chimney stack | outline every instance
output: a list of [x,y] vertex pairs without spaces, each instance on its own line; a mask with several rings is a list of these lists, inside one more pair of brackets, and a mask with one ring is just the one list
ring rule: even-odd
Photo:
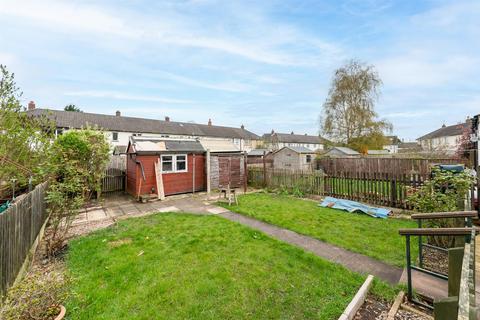
[[33,110],[37,107],[36,106],[34,101],[30,101],[28,104],[28,110]]
[[212,126],[212,122],[210,118],[208,121],[208,125],[211,126]]
[[169,116],[165,116],[165,120],[166,122],[170,122],[170,117]]
[[119,117],[121,116],[121,113],[118,109],[116,112],[116,116]]
[[245,128],[243,124],[241,126],[242,131],[243,130],[245,129]]

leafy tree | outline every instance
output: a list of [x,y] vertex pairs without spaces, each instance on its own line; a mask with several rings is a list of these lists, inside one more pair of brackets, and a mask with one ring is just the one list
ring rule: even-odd
[[110,146],[103,132],[87,128],[82,130],[71,130],[58,137],[52,146],[51,169],[52,174],[47,197],[48,209],[50,217],[49,231],[46,238],[48,256],[54,256],[56,251],[62,248],[68,231],[79,208],[95,194],[100,195],[102,178],[109,159]]
[[0,186],[10,184],[11,179],[15,179],[19,188],[25,187],[28,183],[31,177],[34,183],[41,182],[45,179],[47,172],[46,168],[49,160],[49,151],[53,130],[53,124],[45,117],[33,117],[24,112],[25,108],[21,106],[20,101],[22,94],[16,85],[13,73],[10,73],[5,66],[0,65],[0,167]]
[[324,115],[320,118],[320,125],[322,134],[338,143],[350,146],[360,151],[370,148],[379,148],[387,142],[383,132],[392,130],[392,126],[389,122],[383,119],[379,120],[374,108],[377,100],[380,94],[380,89],[382,82],[378,74],[373,67],[354,60],[336,70],[332,82],[327,99],[323,105],[323,111]]
[[76,105],[72,104],[68,104],[70,105],[65,106],[64,111],[78,112],[82,112],[80,108],[79,109]]
[[469,126],[465,126],[462,130],[462,134],[458,142],[458,144],[457,148],[455,152],[455,156],[459,158],[463,158],[467,159],[470,157],[470,153],[473,149],[473,145],[470,139],[472,137],[470,137],[473,132],[471,127]]

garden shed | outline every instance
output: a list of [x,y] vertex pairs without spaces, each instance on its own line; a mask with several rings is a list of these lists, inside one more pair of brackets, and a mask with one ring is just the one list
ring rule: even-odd
[[230,185],[231,188],[239,188],[243,187],[246,180],[246,155],[242,152],[230,141],[218,140],[201,140],[201,144],[205,150],[209,150],[206,157],[210,159],[206,161],[209,166],[209,171],[207,174],[209,177],[210,189],[219,189],[224,188]]
[[313,168],[313,164],[315,157],[315,152],[307,148],[299,146],[294,147],[284,147],[277,151],[273,152],[272,156],[273,160],[273,165],[274,169],[301,170],[310,170]]
[[127,184],[126,191],[138,198],[156,196],[159,198],[169,195],[202,191],[206,189],[205,150],[198,140],[191,139],[174,139],[147,137],[143,136],[139,137],[131,136],[127,151]]

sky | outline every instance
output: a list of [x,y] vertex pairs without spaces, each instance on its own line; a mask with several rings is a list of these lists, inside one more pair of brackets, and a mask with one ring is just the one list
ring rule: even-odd
[[38,107],[61,109],[68,104],[75,104],[86,112],[113,114],[119,109],[123,115],[160,119],[168,116],[174,121],[206,123],[211,117],[213,124],[239,127],[244,124],[245,128],[258,134],[274,131],[319,134],[318,120],[335,70],[353,58],[375,67],[384,83],[376,107],[377,114],[393,123],[393,133],[409,142],[445,124],[456,124],[480,112],[480,1],[444,0],[421,1],[359,0],[333,1],[307,0],[222,1],[204,0],[155,1],[139,0],[70,1],[44,0],[40,1],[0,0],[0,62],[16,75],[17,84],[23,91],[22,102],[35,101]]

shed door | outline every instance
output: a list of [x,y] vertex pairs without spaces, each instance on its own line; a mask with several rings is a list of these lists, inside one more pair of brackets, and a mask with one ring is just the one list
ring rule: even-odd
[[230,183],[230,187],[241,187],[241,178],[240,161],[240,157],[224,157],[220,156],[218,159],[219,163],[219,187],[226,187]]

